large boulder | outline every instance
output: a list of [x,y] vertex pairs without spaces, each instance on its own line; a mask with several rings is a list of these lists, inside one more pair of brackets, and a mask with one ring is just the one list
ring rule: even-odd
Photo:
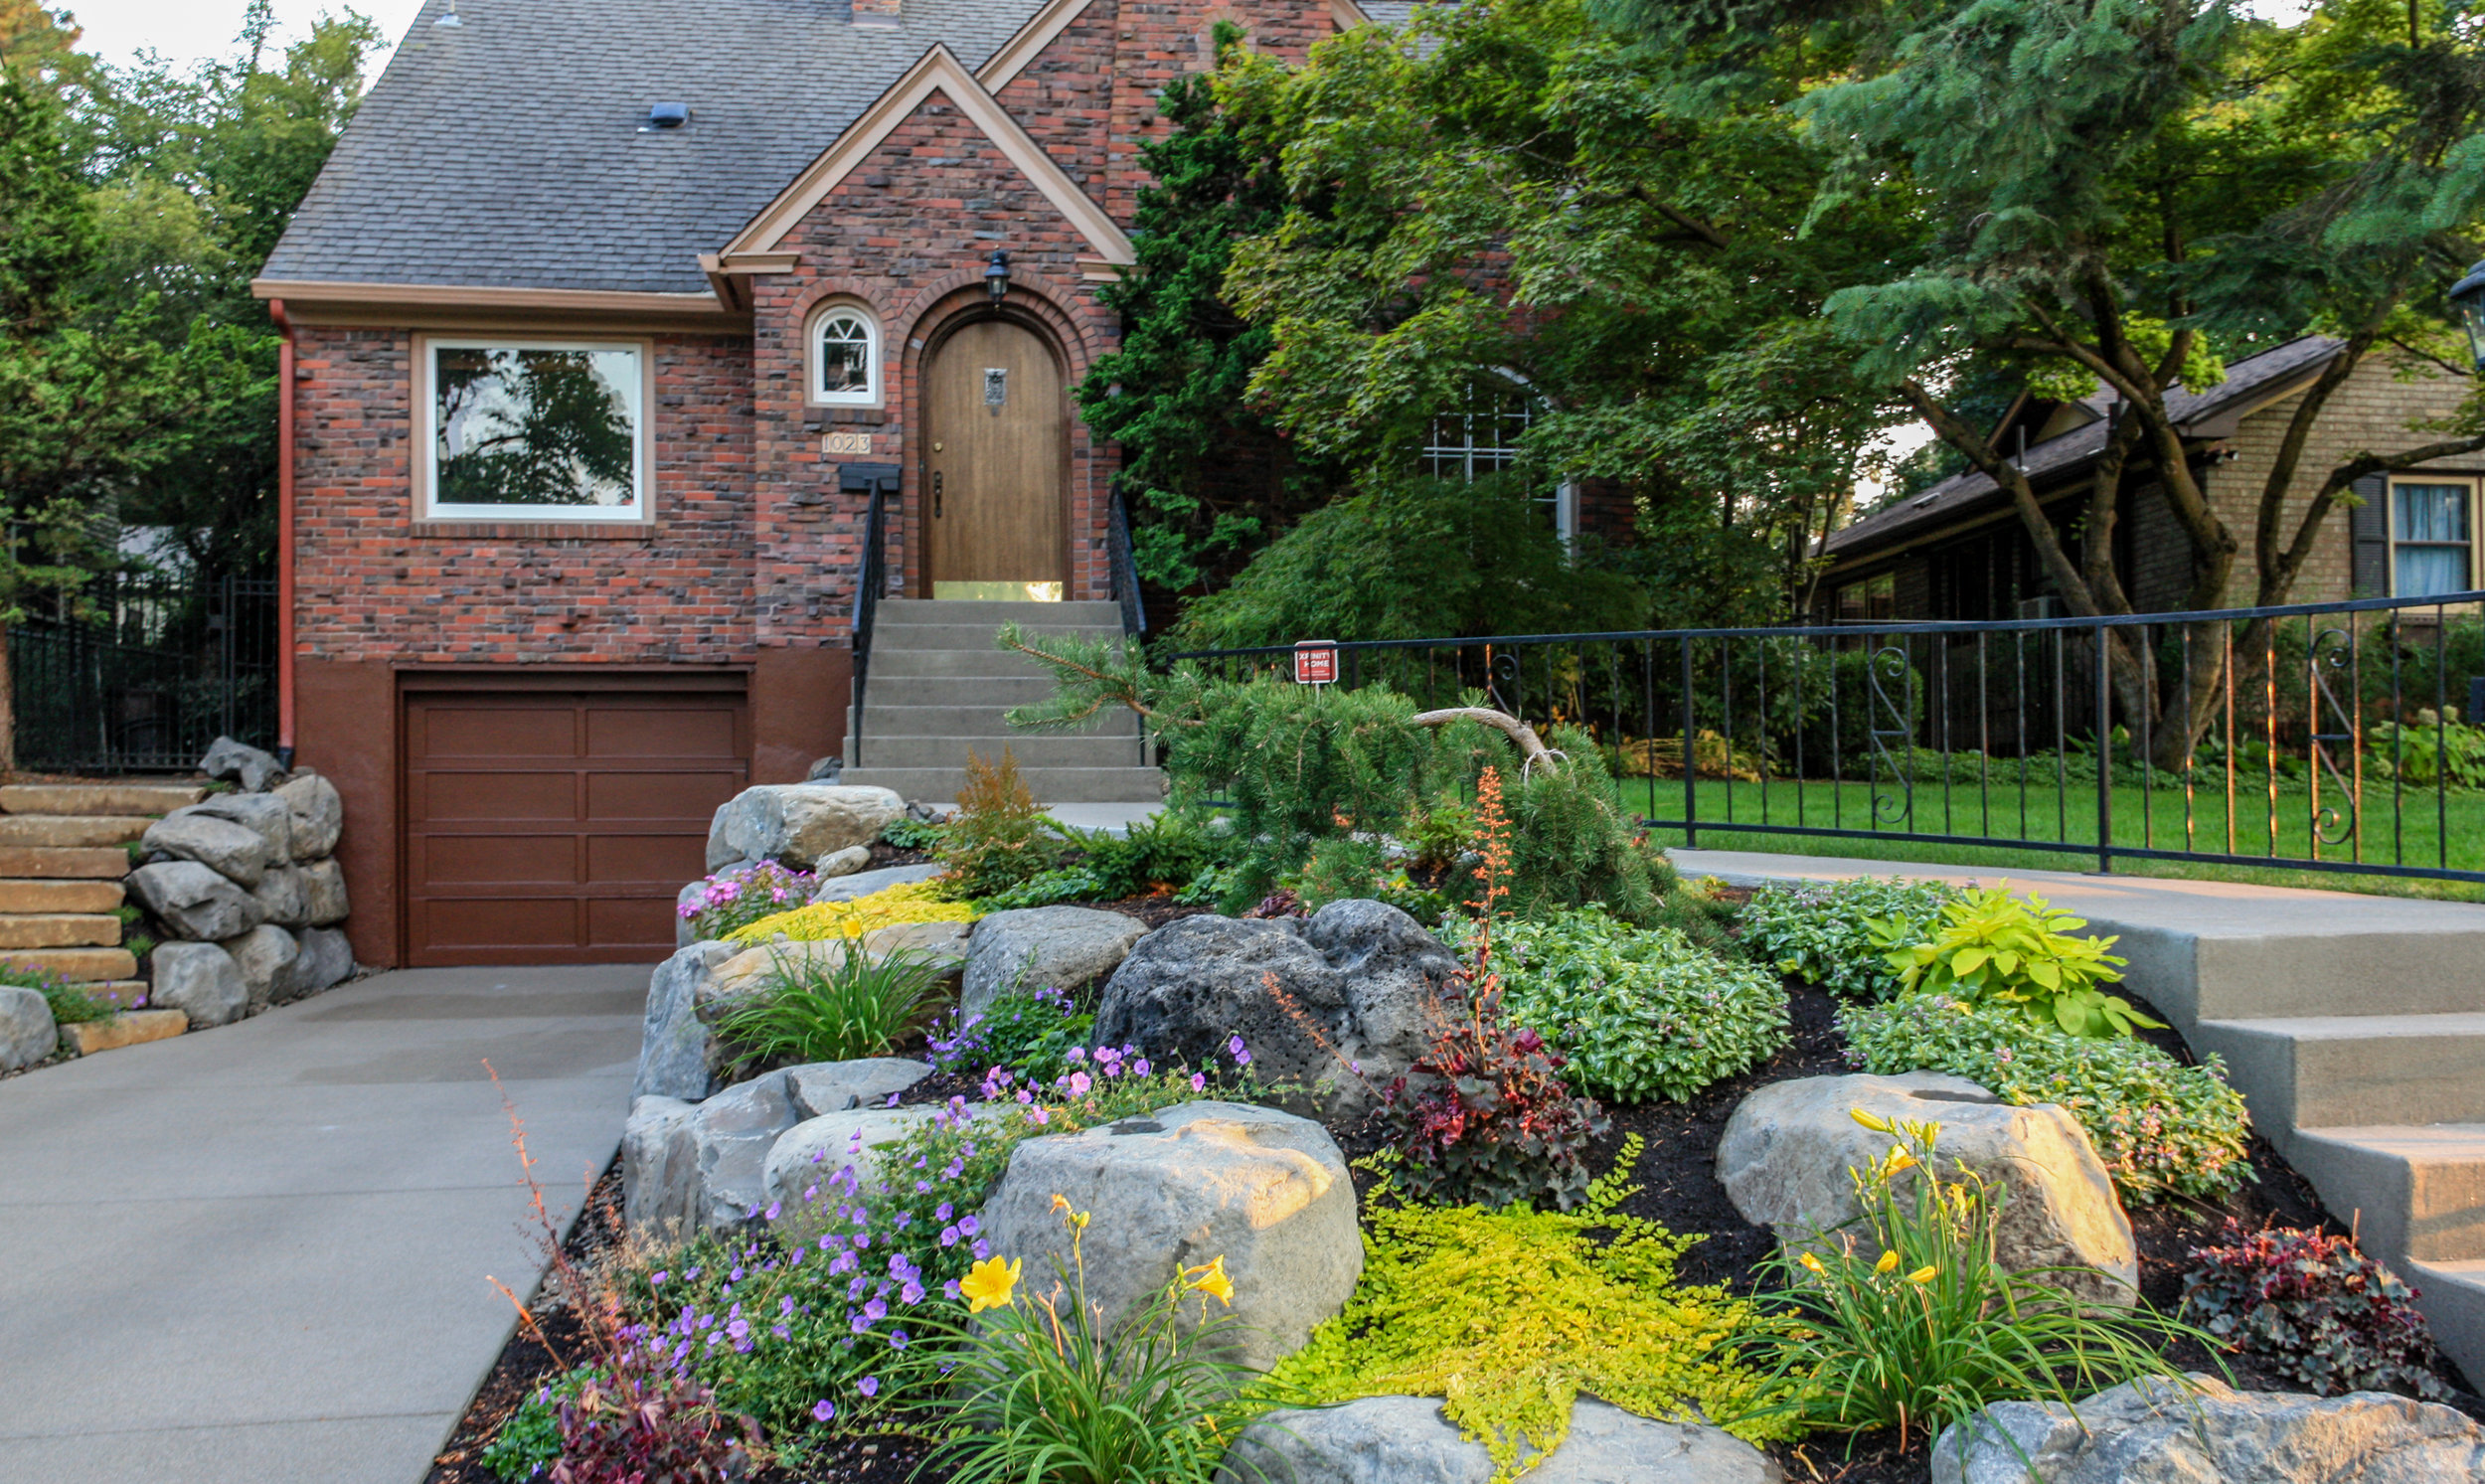
[[696,1100],[706,1097],[715,1085],[713,1032],[698,1016],[698,991],[710,981],[711,965],[732,957],[735,948],[722,942],[699,942],[678,950],[653,971],[644,1014],[641,1049],[633,1089],[633,1099],[651,1097]]
[[299,954],[299,941],[283,928],[262,923],[248,932],[223,941],[221,946],[235,961],[247,990],[250,1007],[254,1011],[298,997],[293,978],[293,965]]
[[228,820],[257,832],[265,846],[267,862],[272,866],[290,862],[292,858],[292,815],[284,801],[272,793],[226,793],[213,795],[181,812]]
[[250,895],[266,921],[290,928],[302,927],[308,920],[308,900],[303,869],[290,864],[270,866]]
[[252,893],[238,887],[220,873],[192,860],[158,862],[132,871],[123,882],[129,896],[177,938],[210,943],[239,935],[260,924],[266,913]]
[[850,901],[876,894],[892,887],[929,880],[941,874],[946,868],[937,863],[921,863],[913,865],[886,867],[822,881],[815,887],[810,899],[813,903]]
[[807,783],[763,785],[746,788],[715,812],[707,847],[707,866],[712,872],[740,862],[768,859],[806,871],[823,858],[857,846],[866,846],[904,812],[904,802],[897,793],[881,787]]
[[266,840],[258,831],[230,819],[198,812],[198,805],[171,812],[149,826],[140,839],[144,852],[199,863],[247,890],[256,886],[271,860]]
[[278,989],[276,999],[281,1002],[321,992],[351,977],[356,969],[350,942],[343,931],[331,928],[307,928],[299,934],[297,955],[289,969],[286,983]]
[[36,990],[15,986],[0,986],[0,1072],[13,1072],[51,1057],[61,1037],[48,1001]]
[[189,941],[160,943],[151,956],[152,981],[149,998],[155,1006],[183,1010],[192,1028],[221,1026],[242,1018],[249,1008],[250,992],[234,957],[218,943]]
[[305,770],[274,790],[274,796],[284,801],[290,815],[290,854],[296,861],[307,861],[332,855],[341,836],[344,814],[341,796],[335,786],[323,777]]
[[[1242,1434],[1218,1476],[1218,1484],[1489,1484],[1497,1470],[1483,1442],[1466,1439],[1432,1397],[1382,1396],[1317,1409],[1280,1409],[1265,1414]],[[1557,1449],[1524,1474],[1531,1484],[1779,1484],[1785,1476],[1766,1454],[1717,1427],[1641,1417],[1583,1396],[1573,1406],[1569,1433]]]
[[[1303,1084],[1312,1103],[1333,1114],[1353,1111],[1369,1102],[1367,1087],[1384,1087],[1431,1044],[1435,1008],[1452,1000],[1456,958],[1408,913],[1374,901],[1332,903],[1308,919],[1244,920],[1206,915],[1180,919],[1141,937],[1105,986],[1093,1030],[1099,1044],[1135,1044],[1156,1059],[1197,1065],[1227,1058],[1232,1039],[1241,1037],[1262,1078]],[[1271,978],[1292,1008],[1267,988]]]
[[766,1155],[763,1189],[766,1205],[760,1214],[778,1227],[785,1238],[798,1241],[817,1236],[824,1225],[823,1210],[834,1210],[837,1192],[829,1183],[843,1167],[853,1166],[860,1181],[869,1182],[875,1173],[879,1149],[934,1118],[942,1110],[936,1105],[914,1105],[892,1108],[867,1107],[806,1118],[778,1136]]
[[1112,974],[1147,930],[1143,922],[1121,913],[1077,907],[1058,906],[993,912],[974,923],[964,970],[960,1009],[971,1014],[985,1009],[1003,992],[1020,985],[1030,989],[1048,985],[1070,993]]
[[264,750],[245,744],[229,737],[219,736],[199,762],[199,769],[212,779],[235,781],[245,792],[255,793],[263,792],[285,776],[278,759]]
[[1076,1133],[1022,1141],[981,1215],[984,1236],[999,1256],[1023,1259],[1039,1294],[1053,1286],[1056,1261],[1067,1269],[1072,1259],[1071,1237],[1053,1204],[1057,1195],[1091,1217],[1083,1241],[1087,1294],[1108,1326],[1129,1318],[1162,1294],[1181,1268],[1223,1258],[1235,1289],[1233,1343],[1236,1359],[1260,1371],[1304,1346],[1313,1327],[1341,1311],[1363,1267],[1355,1194],[1339,1148],[1320,1124],[1272,1108],[1220,1101],[1197,1101]]
[[2414,1484],[2485,1480],[2485,1428],[2450,1406],[2366,1391],[2328,1399],[2293,1393],[2238,1393],[2212,1377],[2194,1374],[2190,1390],[2161,1379],[2145,1379],[2097,1395],[2071,1407],[2053,1402],[2001,1402],[1944,1430],[1932,1450],[1931,1484]]
[[730,1231],[753,1221],[766,1206],[765,1181],[768,1152],[779,1136],[801,1119],[781,1071],[734,1085],[696,1104],[659,1096],[635,1098],[623,1135],[625,1218],[631,1229],[666,1237],[686,1237],[700,1231]]
[[305,919],[310,925],[327,926],[343,920],[349,915],[350,906],[342,866],[332,858],[309,863],[301,868],[305,905]]
[[2056,1274],[2046,1281],[2089,1302],[2127,1305],[2136,1301],[2137,1255],[2131,1228],[2101,1163],[2076,1120],[2059,1105],[2014,1106],[1965,1078],[1920,1071],[1896,1076],[1857,1075],[1796,1078],[1768,1084],[1745,1097],[1730,1118],[1717,1152],[1718,1176],[1739,1213],[1794,1246],[1810,1245],[1860,1214],[1850,1173],[1891,1149],[1893,1137],[1865,1128],[1852,1115],[1859,1108],[1890,1121],[1912,1119],[1938,1123],[1937,1152],[1945,1176],[1960,1164],[2009,1192],[1996,1231],[1996,1259],[2010,1271],[2052,1267],[2087,1268],[2092,1275]]
[[829,1063],[808,1064],[785,1069],[789,1094],[807,1118],[881,1104],[932,1073],[928,1063],[905,1058],[871,1058]]

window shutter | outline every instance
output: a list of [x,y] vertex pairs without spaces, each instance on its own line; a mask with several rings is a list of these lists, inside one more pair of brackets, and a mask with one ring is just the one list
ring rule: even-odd
[[2352,547],[2352,595],[2358,597],[2389,596],[2389,542],[2388,475],[2375,473],[2353,481],[2352,490],[2364,502],[2350,512],[2350,531]]

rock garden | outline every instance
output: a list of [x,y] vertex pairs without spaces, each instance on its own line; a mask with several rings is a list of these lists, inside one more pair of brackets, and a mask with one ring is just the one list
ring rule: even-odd
[[1121,669],[1101,650],[1031,644],[1057,667],[1061,697],[1014,720],[1040,727],[1126,705],[1150,718],[1176,786],[1166,813],[1119,836],[1060,828],[996,758],[942,819],[881,790],[812,784],[750,789],[719,812],[707,878],[684,891],[685,945],[654,973],[623,1153],[573,1234],[546,1233],[552,1273],[433,1477],[443,1480],[1392,1481],[2254,1481],[2485,1479],[2480,1402],[2432,1347],[2408,1297],[2251,1132],[2239,1097],[2118,982],[2113,943],[2020,893],[1869,881],[1746,893],[1680,879],[1616,808],[1595,751],[1473,705],[1428,714],[1377,687],[1347,694]]

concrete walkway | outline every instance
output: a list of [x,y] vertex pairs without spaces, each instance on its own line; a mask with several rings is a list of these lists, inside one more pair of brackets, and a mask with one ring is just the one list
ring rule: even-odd
[[618,1144],[649,972],[645,967],[398,971],[233,1026],[116,1052],[0,1081],[0,1481],[143,1481],[148,1484],[417,1484],[511,1332],[515,1313],[485,1275],[531,1291],[540,1267],[501,1098],[480,1065],[488,1056],[524,1119],[541,1177],[565,1224]]

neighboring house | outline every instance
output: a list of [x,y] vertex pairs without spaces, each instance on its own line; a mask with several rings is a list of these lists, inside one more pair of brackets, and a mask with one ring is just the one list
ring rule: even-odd
[[[1856,522],[1828,538],[1817,621],[1975,620],[2065,615],[2019,516],[1990,477],[1970,469]],[[2301,602],[2466,590],[2480,584],[2477,543],[2485,452],[2367,477],[2353,486],[2363,504],[2329,517],[2288,600]],[[2226,597],[2231,605],[2250,604],[2257,580],[2251,546],[2262,485],[2302,394],[2338,350],[2333,340],[2308,336],[2230,365],[2226,382],[2197,395],[2177,389],[2166,398],[2210,501],[2242,546]],[[2387,452],[2432,440],[2413,425],[2454,412],[2468,384],[2424,366],[2403,375],[2392,360],[2375,354],[2335,393],[2309,435],[2288,499],[2288,537],[2329,470],[2364,451]],[[2086,499],[2090,472],[2105,441],[2112,399],[2100,396],[2071,404],[2022,398],[1995,431],[1994,442],[2025,470],[2077,564],[2077,512]],[[2191,581],[2191,547],[2161,492],[2137,460],[2127,471],[2113,561],[2137,612],[2183,608]]]
[[1314,41],[1408,6],[1322,0],[430,0],[368,97],[254,286],[289,332],[286,741],[347,794],[356,957],[372,964],[644,959],[671,947],[673,888],[700,872],[708,813],[745,782],[797,780],[844,742],[863,519],[875,488],[889,491],[891,589],[923,598],[1107,596],[1107,488],[1116,452],[1086,435],[1067,392],[1117,336],[1096,292],[1133,258],[1127,233],[1163,86],[1211,64],[1213,26],[1231,20],[1262,51],[1297,60]]

